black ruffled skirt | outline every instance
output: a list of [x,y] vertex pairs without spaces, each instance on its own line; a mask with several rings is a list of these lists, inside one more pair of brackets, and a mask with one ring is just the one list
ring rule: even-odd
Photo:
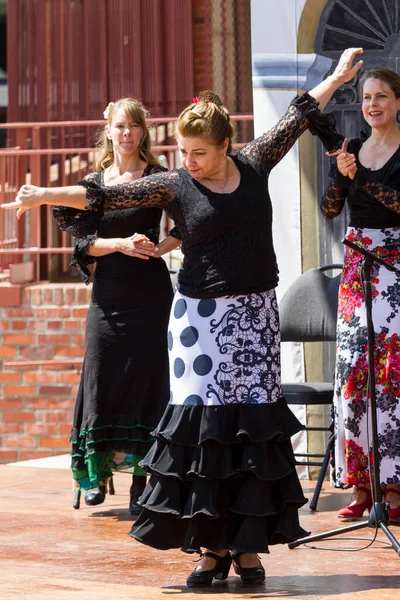
[[142,261],[128,258],[132,263],[129,272],[118,272],[117,268],[122,262],[101,261],[97,266],[86,326],[86,350],[81,379],[76,401],[71,435],[72,451],[71,465],[74,480],[81,489],[96,488],[116,471],[146,475],[137,464],[151,448],[154,440],[151,433],[163,414],[168,401],[170,389],[167,347],[167,327],[173,292],[167,266],[163,260]]
[[287,543],[308,534],[299,526],[298,509],[306,503],[295,469],[295,461],[290,438],[302,428],[282,397],[278,402],[257,404],[236,404],[225,406],[191,406],[169,405],[155,433],[156,441],[141,465],[152,475],[140,501],[144,509],[133,526],[130,535],[138,541],[159,549],[179,548],[187,552],[200,552],[200,548],[208,548],[217,551],[227,548],[248,553],[268,553],[270,545]]
[[131,536],[141,542],[159,549],[180,548],[187,552],[199,552],[202,547],[216,551],[227,549],[251,553],[267,553],[270,545],[290,542],[307,534],[299,525],[298,509],[306,502],[297,476],[290,438],[302,428],[281,395],[279,318],[274,290],[264,293],[204,300],[189,298],[177,292],[173,303],[168,334],[171,391],[170,402],[154,434],[156,441],[140,465],[152,476],[140,500],[144,509],[132,529]]

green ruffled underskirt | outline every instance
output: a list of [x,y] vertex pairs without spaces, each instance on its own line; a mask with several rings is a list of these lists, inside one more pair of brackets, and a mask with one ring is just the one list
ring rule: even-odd
[[[94,452],[86,456],[84,468],[72,467],[72,476],[78,487],[84,490],[96,488],[100,485],[104,485],[111,476],[113,472],[118,472],[131,473],[137,476],[147,476],[146,472],[139,466],[139,462],[144,458],[128,454],[124,454],[119,451],[114,452]],[[72,454],[72,461],[75,457]]]
[[133,427],[122,428],[108,425],[101,427],[83,427],[79,433],[76,428],[72,430],[70,441],[72,445],[71,460],[72,476],[76,486],[84,490],[93,489],[105,484],[114,472],[120,472],[133,474],[137,476],[146,476],[147,474],[138,464],[151,448],[154,439],[150,434],[152,428],[137,424]]

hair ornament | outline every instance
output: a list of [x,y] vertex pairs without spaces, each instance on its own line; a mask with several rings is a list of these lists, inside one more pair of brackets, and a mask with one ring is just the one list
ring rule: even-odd
[[110,110],[114,107],[115,103],[110,101],[106,108],[104,112],[103,113],[104,119],[108,120],[107,119],[109,118],[109,114]]
[[199,102],[214,103],[217,107],[222,107],[223,105],[218,95],[212,91],[208,90],[207,90],[199,92],[198,101]]
[[192,99],[193,103],[197,104],[199,102],[199,98],[197,95],[196,97],[192,97],[194,98]]

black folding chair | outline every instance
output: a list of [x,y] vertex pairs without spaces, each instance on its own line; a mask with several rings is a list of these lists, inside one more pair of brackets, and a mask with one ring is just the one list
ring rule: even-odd
[[[336,332],[338,297],[338,292],[341,274],[334,277],[327,276],[324,272],[336,269],[342,269],[342,265],[335,264],[309,270],[296,279],[283,296],[279,304],[279,310],[282,342],[329,342],[336,341]],[[282,389],[283,395],[288,405],[332,405],[334,389],[333,374],[330,382],[282,383]],[[298,465],[311,466],[320,466],[320,471],[316,487],[309,508],[315,511],[324,479],[334,447],[334,439],[333,424],[329,427],[313,427],[305,426],[306,432],[319,431],[330,432],[325,454],[308,453],[302,454],[295,453],[295,457]]]

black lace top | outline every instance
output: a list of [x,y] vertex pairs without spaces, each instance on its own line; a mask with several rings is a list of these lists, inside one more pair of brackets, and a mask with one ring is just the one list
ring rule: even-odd
[[381,228],[400,226],[400,147],[380,170],[371,170],[362,166],[358,158],[359,152],[364,140],[356,138],[350,141],[347,152],[355,154],[357,166],[356,176],[353,182],[350,178],[342,176],[334,164],[330,170],[331,181],[321,201],[321,211],[327,219],[332,219],[340,213],[347,198],[350,215],[350,226],[364,228],[383,229]]
[[[57,220],[60,229],[68,231],[75,237],[74,249],[71,260],[71,265],[77,268],[84,282],[88,284],[90,279],[89,265],[96,262],[98,266],[117,276],[132,272],[133,263],[132,258],[120,253],[114,253],[101,257],[90,256],[87,252],[98,237],[105,238],[127,237],[136,232],[145,234],[153,243],[159,243],[160,223],[162,210],[158,208],[147,209],[143,208],[129,208],[125,210],[103,212],[97,211],[89,211],[60,207],[54,207],[53,213]],[[103,177],[104,171],[88,174],[84,180],[102,186],[104,182]],[[145,168],[142,177],[166,171],[164,167],[149,165]],[[179,232],[175,227],[169,234],[181,240]]]
[[[145,206],[165,209],[175,222],[182,236],[182,247],[184,262],[178,276],[178,289],[188,297],[203,298],[259,292],[276,287],[278,280],[278,272],[272,239],[272,209],[268,188],[268,178],[273,167],[281,160],[311,123],[316,123],[316,133],[322,136],[329,129],[313,98],[307,94],[294,99],[284,117],[268,132],[243,147],[239,152],[231,156],[240,173],[240,184],[232,194],[222,194],[213,192],[196,181],[182,168],[131,182],[120,186],[104,187],[93,181],[79,182],[86,187],[90,213],[95,214],[104,210],[117,210],[129,206]],[[328,148],[340,146],[341,138],[330,130]]]

